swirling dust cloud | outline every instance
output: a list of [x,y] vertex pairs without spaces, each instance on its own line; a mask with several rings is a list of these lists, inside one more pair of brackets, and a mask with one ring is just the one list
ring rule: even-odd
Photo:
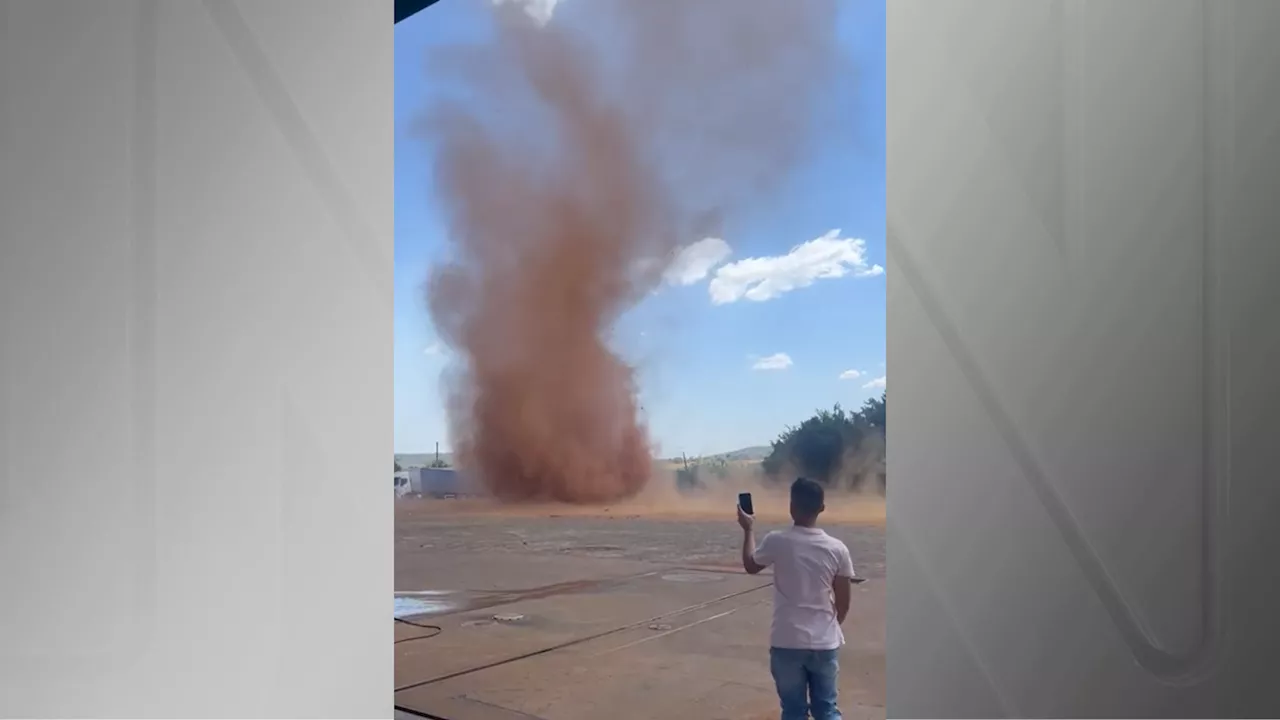
[[485,3],[493,23],[474,40],[428,54],[425,67],[440,88],[427,103],[418,128],[433,150],[434,193],[448,228],[449,258],[430,269],[426,297],[435,329],[456,358],[443,377],[455,463],[499,500],[591,504],[634,497],[651,478],[651,442],[640,419],[634,371],[608,344],[617,319],[660,286],[666,265],[681,246],[718,232],[727,218],[766,199],[811,148],[817,108],[838,61],[835,36],[837,0],[561,0],[549,20],[517,2]]

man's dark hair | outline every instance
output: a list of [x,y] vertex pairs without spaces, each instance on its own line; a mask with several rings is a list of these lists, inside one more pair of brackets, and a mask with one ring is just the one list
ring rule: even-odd
[[800,476],[792,484],[790,490],[791,502],[796,511],[805,515],[816,515],[823,509],[825,495],[824,488],[817,482]]

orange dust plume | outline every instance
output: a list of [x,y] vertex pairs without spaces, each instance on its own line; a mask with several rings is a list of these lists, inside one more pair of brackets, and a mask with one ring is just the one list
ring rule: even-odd
[[447,221],[451,251],[449,261],[432,269],[427,298],[437,332],[455,350],[456,363],[445,376],[450,426],[457,463],[501,500],[598,503],[636,496],[651,476],[651,446],[640,418],[633,369],[611,349],[607,340],[616,320],[662,282],[663,271],[679,247],[713,233],[734,213],[773,190],[808,150],[823,89],[836,65],[836,0],[562,0],[545,23],[522,2],[490,3],[492,24],[474,42],[431,54],[427,67],[441,89],[430,101],[421,128],[434,149],[435,186]]

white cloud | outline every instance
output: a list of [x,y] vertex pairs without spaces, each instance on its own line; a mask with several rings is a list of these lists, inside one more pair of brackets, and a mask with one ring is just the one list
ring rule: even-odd
[[560,0],[492,0],[495,5],[511,4],[522,8],[528,16],[541,26],[545,26],[551,19]]
[[822,236],[796,246],[785,255],[744,259],[718,267],[709,286],[712,303],[725,304],[744,299],[752,301],[764,301],[776,298],[790,291],[806,287],[821,279],[834,279],[851,275],[856,278],[872,277],[884,274],[883,266],[868,263],[865,240],[840,237],[840,229],[834,229]]
[[839,380],[852,380],[863,376],[865,372],[854,369],[850,369],[843,372],[839,375]]
[[692,285],[706,278],[714,268],[724,262],[730,256],[732,249],[723,239],[710,237],[681,248],[675,255],[664,274],[664,278],[668,284],[686,286]]
[[761,370],[770,371],[787,369],[793,365],[792,359],[785,353],[778,353],[761,358],[754,363],[753,370]]
[[886,384],[887,376],[883,376],[874,379],[863,385],[863,389],[876,390],[882,390],[886,388]]
[[439,342],[435,342],[424,349],[424,355],[431,357],[434,357],[443,354],[443,347]]

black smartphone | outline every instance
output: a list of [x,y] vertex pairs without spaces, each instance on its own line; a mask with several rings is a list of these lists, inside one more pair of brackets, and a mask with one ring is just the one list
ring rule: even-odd
[[754,511],[752,497],[751,493],[747,492],[743,492],[738,494],[738,504],[747,515],[754,515]]

